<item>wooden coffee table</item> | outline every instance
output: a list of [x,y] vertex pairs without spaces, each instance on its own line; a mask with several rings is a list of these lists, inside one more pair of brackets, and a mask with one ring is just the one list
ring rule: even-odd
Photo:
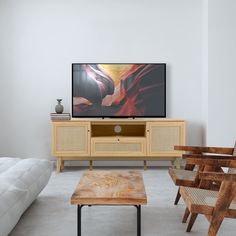
[[86,205],[90,206],[95,205],[134,205],[137,209],[137,235],[141,236],[141,205],[147,205],[147,197],[145,191],[143,180],[141,172],[137,171],[119,171],[114,170],[112,171],[89,171],[85,172],[81,178],[79,183],[74,192],[71,198],[71,204],[77,205],[77,228],[78,236],[81,236],[81,208]]

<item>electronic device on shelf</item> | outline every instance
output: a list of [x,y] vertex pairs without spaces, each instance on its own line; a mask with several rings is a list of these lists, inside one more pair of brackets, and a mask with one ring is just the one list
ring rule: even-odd
[[129,117],[133,118],[140,117],[166,117],[166,63],[134,63],[108,63],[104,64],[72,63],[72,118],[97,117],[103,117],[116,118]]

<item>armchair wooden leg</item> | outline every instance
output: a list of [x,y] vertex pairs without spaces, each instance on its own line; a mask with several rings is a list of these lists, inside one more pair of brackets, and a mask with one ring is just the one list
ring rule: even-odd
[[224,218],[221,217],[216,219],[212,218],[212,222],[211,220],[210,225],[208,231],[208,236],[215,236],[217,233],[219,229]]
[[186,207],[184,215],[182,221],[182,223],[186,223],[188,218],[190,214],[190,212],[188,208]]
[[180,189],[179,187],[176,197],[174,204],[175,205],[177,205],[179,201],[181,196],[180,193]]
[[190,219],[188,224],[186,232],[190,232],[195,221],[198,215],[197,213],[191,213]]
[[233,184],[233,186],[232,188],[232,183],[229,182],[231,181],[223,181],[220,188],[219,194],[210,223],[210,225],[208,231],[208,236],[215,236],[217,233],[223,220],[232,201],[235,196],[236,192],[235,186],[236,188],[236,183]]

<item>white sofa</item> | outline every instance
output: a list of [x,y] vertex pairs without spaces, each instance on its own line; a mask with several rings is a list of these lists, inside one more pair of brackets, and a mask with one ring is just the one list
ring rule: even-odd
[[24,212],[31,204],[36,198],[40,192],[41,192],[48,182],[53,168],[52,162],[46,160],[36,159],[25,159],[4,157],[0,157],[0,236],[7,236],[17,223],[21,216]]

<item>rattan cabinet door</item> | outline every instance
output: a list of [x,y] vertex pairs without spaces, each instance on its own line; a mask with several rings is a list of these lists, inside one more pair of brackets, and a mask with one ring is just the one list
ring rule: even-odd
[[53,155],[58,156],[89,156],[90,154],[90,126],[89,122],[53,122],[52,139],[52,151]]
[[147,139],[148,143],[147,148],[147,152],[148,156],[156,156],[165,157],[169,156],[173,157],[177,157],[180,155],[179,152],[174,150],[174,146],[177,145],[184,145],[185,143],[185,124],[183,120],[183,122],[179,121],[180,122],[148,122],[147,127]]

